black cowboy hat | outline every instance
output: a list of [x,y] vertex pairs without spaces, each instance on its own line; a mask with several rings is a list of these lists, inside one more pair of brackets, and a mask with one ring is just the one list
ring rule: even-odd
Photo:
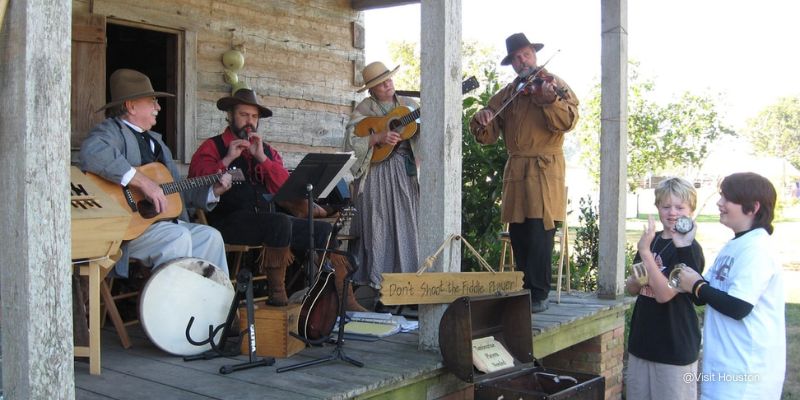
[[523,33],[515,33],[510,36],[506,39],[507,55],[501,62],[501,65],[509,65],[511,61],[512,54],[516,51],[524,47],[529,46],[536,52],[542,49],[544,45],[541,43],[531,43]]
[[100,108],[96,112],[121,104],[128,100],[132,100],[145,97],[174,97],[174,95],[169,93],[154,91],[151,83],[148,77],[143,73],[130,69],[118,69],[112,73],[109,79],[109,85],[111,97],[111,101]]
[[272,116],[273,114],[271,110],[259,104],[255,93],[252,89],[243,88],[238,90],[231,96],[223,97],[217,101],[217,109],[224,111],[232,111],[235,106],[239,104],[245,104],[257,107],[259,111],[259,118],[266,118]]

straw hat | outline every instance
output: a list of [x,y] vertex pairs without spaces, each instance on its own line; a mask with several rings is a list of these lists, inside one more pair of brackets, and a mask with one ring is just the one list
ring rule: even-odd
[[391,71],[381,62],[372,62],[363,69],[362,74],[364,85],[356,91],[360,93],[373,87],[387,80],[397,72],[400,66],[399,65]]
[[259,118],[266,118],[272,116],[273,114],[271,110],[259,104],[255,93],[253,90],[246,88],[240,88],[231,96],[223,97],[217,101],[217,109],[224,111],[232,111],[235,106],[239,104],[245,104],[257,107],[259,111]]
[[126,101],[144,97],[174,97],[174,95],[169,93],[153,91],[154,90],[148,77],[142,73],[131,69],[118,69],[109,77],[109,82],[111,97],[111,101],[96,111],[97,112],[121,104]]
[[509,65],[511,62],[512,54],[516,51],[527,46],[531,47],[535,52],[537,52],[542,49],[544,45],[541,43],[531,43],[523,33],[515,33],[510,36],[506,39],[507,55],[501,62],[501,65]]

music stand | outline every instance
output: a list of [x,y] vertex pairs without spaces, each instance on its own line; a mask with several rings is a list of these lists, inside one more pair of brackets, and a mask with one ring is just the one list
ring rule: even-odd
[[314,239],[313,219],[314,199],[326,197],[336,185],[355,160],[353,153],[309,153],[301,161],[278,191],[273,198],[275,204],[286,201],[294,201],[305,198],[308,203],[307,217],[309,230],[309,241],[306,264],[306,281],[309,288],[313,285],[314,267],[313,254],[315,246]]

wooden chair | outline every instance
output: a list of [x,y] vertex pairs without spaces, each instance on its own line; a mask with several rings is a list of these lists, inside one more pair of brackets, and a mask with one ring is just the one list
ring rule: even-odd
[[[139,323],[139,319],[135,318],[131,320],[124,320],[121,315],[117,306],[118,302],[134,298],[138,299],[141,293],[143,282],[133,290],[117,293],[113,293],[115,277],[108,277],[100,282],[100,294],[102,298],[101,314],[102,318],[101,322],[101,326],[105,326],[106,317],[110,318],[115,329],[120,339],[122,347],[128,350],[132,345],[127,330],[128,327]],[[137,259],[130,259],[129,264],[129,273],[133,274],[135,270],[142,271],[146,268]]]

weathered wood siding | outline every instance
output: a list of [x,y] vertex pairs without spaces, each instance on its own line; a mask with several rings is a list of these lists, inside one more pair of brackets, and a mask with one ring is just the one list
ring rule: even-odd
[[178,0],[167,2],[159,0],[141,0],[135,3],[124,0],[73,0],[74,13],[91,13],[103,15],[111,22],[122,20],[180,30],[196,37],[196,52],[185,57],[192,60],[195,67],[185,72],[187,86],[194,85],[195,101],[195,116],[187,115],[187,119],[194,118],[195,132],[186,132],[187,149],[195,149],[203,139],[219,134],[226,127],[225,114],[216,108],[216,100],[230,92],[231,87],[223,79],[222,53],[239,45],[245,56],[245,64],[237,76],[260,95],[262,103],[275,112],[260,129],[264,137],[284,154],[288,165],[293,166],[307,151],[336,151],[341,145],[352,102],[361,98],[354,90],[361,84],[359,71],[364,65],[362,14],[352,9],[349,0],[283,0],[277,1],[249,0]]

